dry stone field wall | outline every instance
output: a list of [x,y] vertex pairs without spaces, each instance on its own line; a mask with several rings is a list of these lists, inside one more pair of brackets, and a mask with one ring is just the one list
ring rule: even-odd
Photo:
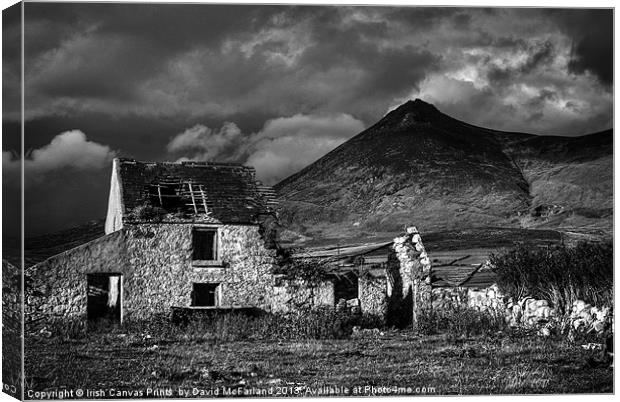
[[505,298],[500,292],[496,284],[486,288],[449,287],[434,287],[432,290],[432,308],[436,310],[445,310],[463,308],[472,308],[481,311],[490,311],[495,312],[503,310],[505,305]]
[[608,328],[613,328],[613,314],[610,307],[606,306],[601,307],[593,306],[581,300],[575,300],[564,317],[560,316],[557,310],[551,307],[547,301],[527,297],[522,299],[517,303],[509,301],[506,306],[506,321],[511,326],[522,326],[540,328],[540,335],[546,336],[550,335],[552,329],[556,328],[565,332],[593,333],[600,334],[604,333]]
[[468,305],[468,289],[461,287],[440,287],[432,289],[432,310],[448,310]]
[[482,310],[488,309],[497,310],[504,307],[504,301],[505,297],[501,294],[497,285],[492,285],[492,286],[480,289],[474,288],[467,288],[467,306]]
[[602,334],[613,322],[613,314],[610,306],[593,306],[581,300],[575,300],[572,305],[567,308],[567,313],[562,316],[547,300],[525,297],[517,301],[502,295],[496,284],[486,288],[480,289],[460,287],[444,288],[433,288],[432,293],[433,297],[432,308],[436,310],[444,310],[464,308],[472,308],[484,312],[504,315],[507,326],[514,327],[538,328],[541,336],[549,336],[554,328],[561,331],[572,331]]

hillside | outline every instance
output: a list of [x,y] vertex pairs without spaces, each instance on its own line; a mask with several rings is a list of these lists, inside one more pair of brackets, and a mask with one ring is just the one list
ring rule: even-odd
[[296,233],[315,239],[381,235],[399,232],[405,225],[413,223],[423,232],[467,229],[473,227],[548,228],[599,236],[611,233],[611,217],[613,198],[613,136],[611,131],[580,137],[555,137],[496,131],[470,125],[443,114],[433,106],[418,99],[406,103],[389,113],[377,123],[297,173],[274,186],[280,198],[280,215],[291,236]]
[[[27,267],[60,253],[88,242],[104,235],[104,219],[87,222],[82,225],[57,232],[33,237],[26,237],[24,246],[25,250],[25,266]],[[21,265],[21,260],[20,243],[18,238],[7,237],[3,237],[3,243],[2,258],[17,266]]]

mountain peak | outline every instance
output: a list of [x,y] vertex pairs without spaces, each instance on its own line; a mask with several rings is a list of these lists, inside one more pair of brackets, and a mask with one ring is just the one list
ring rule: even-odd
[[[479,227],[513,227],[517,226],[568,227],[593,224],[602,233],[611,233],[612,179],[613,133],[588,138],[540,137],[526,134],[501,132],[478,127],[455,119],[420,99],[408,101],[390,112],[378,122],[275,186],[280,202],[281,222],[284,227],[309,237],[322,238],[335,238],[376,235],[401,231],[403,222],[417,222],[418,227],[428,231],[458,230]],[[601,176],[601,182],[587,179]]]
[[433,104],[426,102],[419,98],[414,99],[416,100],[409,100],[398,107],[395,110],[421,111],[433,111],[438,112],[438,110]]
[[420,99],[416,98],[415,100],[409,100],[387,114],[384,118],[390,121],[398,121],[401,125],[409,123],[418,122],[418,123],[435,121],[434,120],[442,114],[435,106]]

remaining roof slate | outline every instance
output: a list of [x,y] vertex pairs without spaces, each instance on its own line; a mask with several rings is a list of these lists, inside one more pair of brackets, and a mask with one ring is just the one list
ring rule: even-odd
[[431,278],[433,287],[464,287],[479,288],[491,286],[496,280],[496,276],[494,272],[488,268],[487,264],[491,250],[487,249],[465,249],[467,250],[447,251],[435,251],[429,252],[432,262]]
[[328,258],[343,259],[351,257],[366,256],[377,254],[385,255],[387,259],[387,250],[381,250],[392,244],[392,242],[382,242],[380,243],[370,243],[350,245],[333,246],[333,245],[309,249],[305,249],[294,254],[294,257],[299,258]]
[[[119,174],[122,190],[122,196],[126,214],[135,208],[144,204],[148,198],[148,186],[162,182],[167,183],[173,182],[186,183],[191,182],[193,187],[201,185],[205,192],[205,199],[208,206],[209,215],[204,217],[211,221],[215,221],[223,223],[256,223],[259,215],[272,213],[276,203],[275,194],[271,188],[256,181],[254,168],[233,164],[202,162],[143,162],[127,159],[119,159]],[[183,212],[190,215],[196,215],[192,205],[183,205]],[[205,215],[203,211],[197,215]]]

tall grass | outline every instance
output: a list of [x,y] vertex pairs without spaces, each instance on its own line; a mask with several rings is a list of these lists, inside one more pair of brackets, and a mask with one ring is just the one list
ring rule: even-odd
[[149,336],[160,339],[180,339],[200,341],[282,340],[337,339],[343,339],[350,336],[355,325],[364,328],[381,326],[382,320],[378,317],[354,314],[329,307],[301,309],[290,313],[265,314],[254,316],[238,313],[217,313],[210,315],[193,316],[179,323],[173,322],[167,314],[155,315],[146,319],[128,320],[121,325],[106,321],[87,323],[79,319],[58,321],[47,326],[51,336],[67,339],[77,339],[94,334],[107,332]]
[[562,314],[569,312],[574,301],[579,299],[597,306],[613,306],[613,247],[611,242],[601,243],[593,243],[583,242],[574,247],[559,246],[542,249],[528,248],[522,246],[500,255],[492,255],[490,260],[497,275],[498,286],[503,293],[517,300],[525,296],[529,296],[547,300]]
[[505,318],[501,311],[491,310],[487,310],[481,311],[477,309],[468,307],[456,307],[444,309],[423,310],[419,318],[419,329],[422,334],[436,334],[440,333],[457,336],[465,336],[492,335],[504,330],[506,326]]
[[191,336],[198,336],[221,341],[246,340],[294,340],[317,339],[341,339],[349,336],[358,319],[353,315],[330,308],[322,308],[318,309],[307,309],[284,314],[267,314],[254,317],[241,314],[230,313],[226,314],[218,314],[211,317],[205,317],[192,319],[186,324],[177,329]]

